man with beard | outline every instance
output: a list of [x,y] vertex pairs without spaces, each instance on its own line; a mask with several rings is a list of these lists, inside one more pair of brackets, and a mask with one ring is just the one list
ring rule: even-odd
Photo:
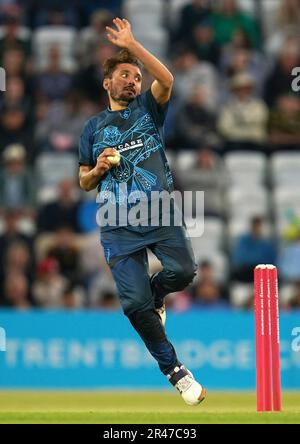
[[[101,241],[107,262],[115,279],[123,311],[144,342],[151,355],[157,360],[160,370],[179,391],[186,402],[190,405],[199,404],[205,397],[205,390],[194,378],[178,359],[174,348],[167,338],[164,327],[166,315],[164,297],[169,293],[182,290],[193,280],[196,268],[190,242],[183,226],[174,226],[174,209],[171,213],[171,220],[169,226],[163,224],[162,210],[158,212],[158,224],[149,224],[148,216],[140,219],[138,224],[129,222],[129,216],[138,198],[142,201],[146,195],[147,206],[152,202],[154,192],[173,192],[172,178],[164,150],[163,127],[173,83],[173,76],[164,65],[135,40],[128,21],[117,18],[113,20],[115,28],[107,27],[108,40],[117,46],[123,48],[120,53],[105,61],[103,87],[107,92],[110,106],[104,111],[93,117],[86,123],[80,140],[79,155],[80,171],[79,175],[80,185],[84,190],[88,191],[98,187],[100,207],[98,214],[105,205],[109,213],[114,205],[118,211],[118,219],[107,224],[101,217]],[[151,250],[162,263],[163,270],[149,277],[148,270],[147,247]],[[140,62],[155,79],[149,90],[141,95],[142,76]],[[120,214],[124,215],[124,209],[128,211],[128,218],[121,220]]]

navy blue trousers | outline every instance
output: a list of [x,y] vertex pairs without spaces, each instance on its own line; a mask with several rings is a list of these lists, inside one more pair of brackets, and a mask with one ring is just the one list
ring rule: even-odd
[[[121,228],[102,233],[101,240],[107,262],[110,267],[116,283],[120,300],[124,313],[129,319],[141,337],[149,351],[157,361],[162,372],[167,375],[176,366],[180,366],[174,347],[168,340],[163,327],[155,310],[155,298],[162,298],[169,293],[182,290],[191,283],[196,273],[196,266],[190,240],[184,227],[160,227],[153,229],[142,227],[136,230]],[[147,252],[148,247],[161,262],[163,270],[156,274],[150,282]]]
[[190,240],[184,227],[160,227],[152,229],[140,227],[136,232],[122,227],[101,234],[101,242],[104,249],[106,259],[110,267],[116,283],[122,308],[126,315],[130,315],[134,312],[154,309],[154,297],[150,282],[147,253],[146,247],[150,249],[162,264],[163,270],[155,275],[155,291],[159,292],[161,296],[184,289],[194,278],[196,271],[196,266]]

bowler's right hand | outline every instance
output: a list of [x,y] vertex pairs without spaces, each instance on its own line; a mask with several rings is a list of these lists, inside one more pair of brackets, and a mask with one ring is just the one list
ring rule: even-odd
[[95,172],[100,175],[98,176],[103,176],[110,168],[111,170],[112,165],[107,158],[110,156],[114,156],[115,155],[117,151],[113,148],[107,148],[102,151],[102,153],[98,156],[97,161],[97,163],[95,167]]

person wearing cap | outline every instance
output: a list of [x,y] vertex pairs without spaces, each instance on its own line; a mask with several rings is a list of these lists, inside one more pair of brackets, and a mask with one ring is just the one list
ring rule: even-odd
[[221,111],[218,122],[218,128],[220,133],[223,137],[225,142],[225,150],[236,149],[262,149],[266,140],[267,134],[267,124],[269,112],[267,106],[261,99],[254,97],[253,93],[255,84],[253,77],[246,72],[240,72],[233,77],[230,84],[231,92],[231,97]]
[[4,150],[2,156],[2,168],[0,174],[0,206],[6,208],[18,210],[21,212],[27,212],[27,210],[31,210],[34,205],[34,180],[32,175],[26,164],[26,152],[24,146],[20,144],[10,144]]

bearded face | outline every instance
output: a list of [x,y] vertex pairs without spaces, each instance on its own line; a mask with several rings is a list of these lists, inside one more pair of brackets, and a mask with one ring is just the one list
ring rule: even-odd
[[142,77],[140,69],[137,66],[125,63],[118,65],[114,71],[111,78],[105,80],[105,89],[107,90],[110,97],[113,101],[117,102],[122,105],[127,105],[138,96],[141,92]]

